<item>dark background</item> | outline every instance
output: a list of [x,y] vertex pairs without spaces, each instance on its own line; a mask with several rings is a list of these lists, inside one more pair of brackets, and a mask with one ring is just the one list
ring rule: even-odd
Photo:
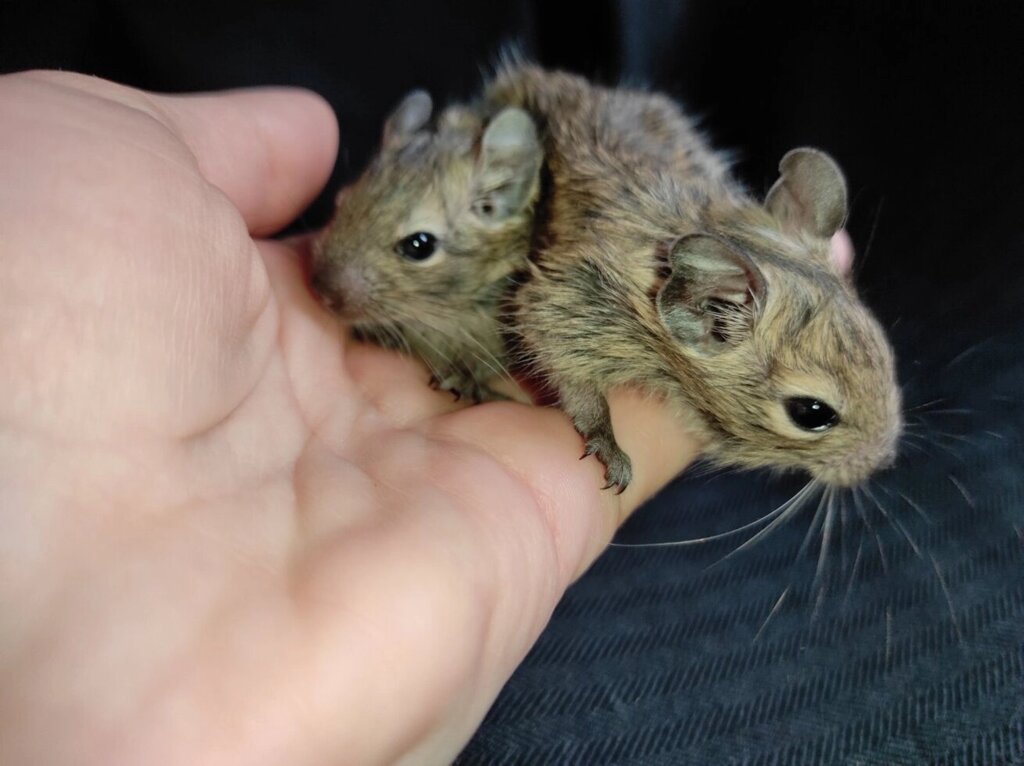
[[[833,154],[848,174],[852,203],[849,227],[858,248],[858,284],[893,335],[914,430],[895,470],[877,479],[868,494],[846,497],[843,532],[834,534],[819,598],[814,582],[819,534],[800,558],[813,507],[756,547],[705,571],[743,538],[675,548],[611,549],[567,596],[546,632],[459,760],[463,763],[1024,763],[1024,375],[1022,289],[1024,190],[1021,105],[1024,94],[1024,5],[1018,3],[768,2],[657,0],[545,3],[332,1],[165,4],[88,0],[74,3],[0,3],[0,71],[49,66],[89,72],[160,92],[271,84],[303,84],[327,97],[340,117],[343,148],[330,187],[296,225],[311,228],[325,222],[334,188],[357,173],[375,147],[384,115],[412,87],[427,87],[440,102],[470,96],[502,43],[517,42],[545,65],[569,68],[604,82],[645,84],[671,93],[701,117],[716,146],[734,151],[738,174],[759,194],[769,187],[781,154],[796,145],[818,145]],[[802,485],[800,478],[732,474],[682,477],[619,534],[622,542],[677,540],[730,529],[771,509]]]

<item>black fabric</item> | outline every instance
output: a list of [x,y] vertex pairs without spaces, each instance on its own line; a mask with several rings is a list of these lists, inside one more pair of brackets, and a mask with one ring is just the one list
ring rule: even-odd
[[[565,598],[540,641],[503,692],[459,764],[824,764],[1024,764],[1024,410],[1020,392],[1024,371],[1019,346],[1024,324],[1018,324],[956,356],[939,354],[908,363],[910,405],[919,405],[921,439],[905,450],[894,470],[872,482],[856,502],[851,495],[838,503],[823,572],[817,582],[822,524],[801,556],[817,503],[752,547],[722,561],[752,533],[701,545],[660,548],[610,548]],[[742,526],[775,508],[801,488],[802,480],[721,474],[677,480],[623,529],[616,540],[624,544],[703,537]]]
[[[314,0],[298,3],[180,3],[163,9],[125,0],[83,0],[71,4],[0,4],[0,71],[61,65],[153,89],[178,91],[273,83],[307,85],[326,95],[340,116],[344,149],[330,186],[297,226],[323,223],[336,185],[357,173],[376,143],[383,116],[408,88],[427,87],[442,101],[470,94],[500,43],[518,39],[544,63],[574,69],[608,82],[647,83],[679,97],[702,118],[716,146],[733,149],[738,172],[756,192],[766,191],[785,150],[810,143],[832,152],[849,176],[852,204],[849,226],[859,250],[858,285],[893,334],[913,430],[894,469],[834,506],[827,556],[821,558],[825,512],[814,523],[816,500],[752,547],[721,560],[757,530],[700,545],[655,548],[611,547],[574,587],[461,756],[459,764],[1024,764],[1024,313],[1020,304],[1024,282],[1024,156],[1020,110],[1024,89],[1024,7],[1016,3],[749,2],[745,0],[634,0],[558,3],[378,2],[360,5]],[[720,533],[754,521],[800,490],[804,479],[736,473],[698,475],[699,469],[680,478],[630,521],[617,538],[622,544],[682,540]]]

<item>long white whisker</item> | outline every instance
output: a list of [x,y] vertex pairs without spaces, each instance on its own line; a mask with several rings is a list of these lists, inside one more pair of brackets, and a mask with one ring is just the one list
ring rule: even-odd
[[976,413],[976,410],[967,408],[947,408],[945,409],[929,410],[918,417],[948,414],[951,415],[971,415]]
[[[834,515],[831,503],[829,502],[822,532],[822,543],[814,580],[816,586],[824,570],[831,538],[832,531],[834,524]],[[830,486],[829,491],[833,490]]]
[[840,548],[842,573],[846,573],[848,566],[848,555],[847,551],[849,534],[848,531],[848,515],[845,503],[839,502],[839,506],[841,527],[841,544]]
[[[934,520],[924,510],[920,505],[899,489],[894,491],[901,498],[928,524],[934,526]],[[894,493],[883,485],[879,485],[882,490],[892,498]]]
[[977,508],[973,498],[967,491],[964,485],[951,474],[947,474],[947,479],[954,485],[963,497],[968,505],[973,510],[977,510]]
[[874,502],[876,506],[886,519],[902,534],[917,556],[923,560],[923,556],[919,547],[912,537],[895,516],[891,516],[878,500],[871,492],[866,484],[863,488],[867,496]]
[[977,449],[982,447],[983,443],[964,435],[952,434],[952,433],[933,430],[933,434],[938,437],[952,440],[968,444]]
[[913,449],[922,454],[927,456],[929,454],[924,448],[919,445],[909,441],[904,441],[903,446]]
[[889,573],[888,564],[880,538],[870,521],[862,505],[858,491],[858,488],[854,488],[853,496],[854,504],[860,518],[874,538],[884,572],[888,577]]
[[991,338],[987,338],[969,347],[955,356],[944,368],[947,370],[975,352],[993,339]]
[[448,365],[452,365],[452,359],[435,345],[427,339],[426,334],[415,327],[414,323],[421,323],[429,329],[435,329],[421,320],[414,320],[403,317],[404,321],[401,326],[410,332],[421,342],[433,351]]
[[[500,375],[511,378],[512,375],[502,361],[471,333],[463,327],[460,327],[460,334],[473,343],[483,351],[488,359],[477,358],[489,367],[493,371]],[[487,359],[491,360],[488,363]]]
[[817,507],[809,525],[807,531],[795,558],[793,562],[802,558],[809,546],[810,542],[818,528],[823,510],[825,499],[832,487],[827,487],[822,493]]
[[925,441],[923,437],[917,434],[905,432],[903,436],[909,446],[911,443],[910,438],[917,438],[923,443],[923,447],[937,447],[947,453],[961,462],[965,462],[963,456],[958,453],[947,445],[941,443],[936,441]]
[[863,536],[858,541],[857,553],[856,552],[850,578],[843,601],[842,610],[845,612],[848,601],[852,591],[860,564],[862,560],[863,546]]
[[937,398],[913,407],[908,408],[904,411],[909,414],[923,409],[933,405],[948,401],[944,398]]
[[795,515],[802,507],[807,498],[811,497],[813,493],[818,487],[816,481],[811,480],[794,498],[795,502],[768,525],[736,548],[706,568],[704,573],[725,562],[742,551],[751,547]]
[[933,555],[928,555],[943,592],[949,611],[952,623],[958,638],[959,645],[962,649],[965,648],[965,640],[955,613],[952,597],[944,577],[940,569],[937,561]]
[[670,547],[701,544],[729,537],[764,523],[785,512],[814,482],[812,480],[806,484],[791,497],[774,510],[752,522],[725,532],[705,537],[674,541],[646,543],[632,544],[611,542],[608,546],[630,548]]
[[788,585],[784,590],[777,600],[753,638],[751,644],[756,643],[759,639],[766,629],[769,623],[782,606],[791,591],[792,585]]

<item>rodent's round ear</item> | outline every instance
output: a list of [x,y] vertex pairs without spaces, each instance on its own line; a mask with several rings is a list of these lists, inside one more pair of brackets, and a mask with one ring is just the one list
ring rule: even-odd
[[425,90],[414,90],[405,96],[385,122],[383,141],[385,146],[394,147],[405,143],[411,135],[422,129],[429,121],[432,113],[433,105],[430,95]]
[[483,135],[482,144],[484,151],[520,151],[532,153],[540,152],[540,146],[535,125],[530,116],[522,109],[512,107],[501,110],[489,123]]
[[505,108],[493,118],[483,133],[474,186],[473,211],[487,222],[500,222],[523,211],[535,198],[539,185],[539,175],[543,157],[543,151],[533,119],[523,110],[516,108]]
[[657,295],[657,308],[662,321],[675,338],[690,350],[706,355],[720,352],[745,340],[752,332],[756,304],[764,298],[765,282],[760,271],[749,258],[722,240],[708,234],[693,234],[681,238],[672,245],[669,258],[672,272]]
[[847,213],[847,185],[842,172],[833,159],[826,153],[812,148],[799,148],[790,151],[782,159],[779,166],[781,175],[768,193],[764,205],[768,212],[785,224],[823,238],[829,238],[844,225]]

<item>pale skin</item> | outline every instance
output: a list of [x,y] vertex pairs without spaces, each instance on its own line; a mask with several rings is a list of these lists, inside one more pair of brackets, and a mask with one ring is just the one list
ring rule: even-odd
[[602,469],[560,412],[511,402],[470,407],[428,387],[423,366],[390,352],[354,343],[309,294],[301,264],[305,241],[269,241],[318,193],[331,170],[338,144],[337,126],[326,103],[308,92],[281,89],[163,98],[66,72],[0,76],[0,595],[0,759],[5,763],[90,764],[298,764],[445,763],[456,755],[545,624],[566,587],[588,567],[629,513],[692,460],[700,448],[664,406],[636,392],[616,392],[611,399],[614,427],[634,463],[635,480],[621,496],[602,491]]

